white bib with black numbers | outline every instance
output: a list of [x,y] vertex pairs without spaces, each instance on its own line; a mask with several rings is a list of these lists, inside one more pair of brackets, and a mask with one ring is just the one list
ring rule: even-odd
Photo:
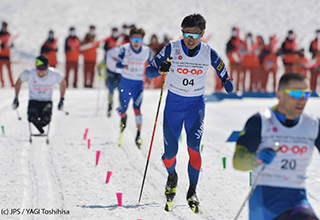
[[[273,146],[275,142],[279,142],[281,147],[276,156],[270,165],[266,165],[261,177],[258,182],[259,185],[263,185],[276,187],[299,188],[305,188],[306,170],[311,160],[314,147],[315,140],[318,134],[319,126],[317,118],[305,113],[301,115],[298,123],[292,127],[287,127],[281,124],[281,123],[271,109],[267,109],[260,112],[262,122],[261,137],[261,143],[258,148],[257,153],[264,148],[269,148]],[[253,170],[253,179],[255,179],[262,167],[260,166]]]
[[133,80],[137,80],[142,81],[143,79],[143,75],[146,67],[146,63],[150,58],[151,53],[151,49],[147,46],[143,45],[141,51],[138,53],[134,52],[131,47],[129,42],[126,44],[122,46],[125,48],[125,56],[123,59],[122,64],[124,65],[128,65],[128,69],[121,69],[121,73],[122,77]]
[[54,87],[55,83],[61,83],[62,79],[63,81],[63,76],[61,72],[54,68],[49,67],[48,70],[48,74],[45,76],[41,78],[37,75],[36,70],[35,68],[30,69],[26,70],[21,73],[20,78],[23,81],[27,81],[29,86],[29,99],[31,100],[44,101],[51,101],[52,99],[52,94]]
[[166,77],[166,87],[172,92],[181,96],[191,97],[196,96],[200,96],[204,94],[205,90],[208,69],[211,64],[211,47],[204,43],[201,43],[201,48],[197,55],[193,57],[188,57],[184,52],[180,40],[171,42],[171,56],[173,58],[170,69]]

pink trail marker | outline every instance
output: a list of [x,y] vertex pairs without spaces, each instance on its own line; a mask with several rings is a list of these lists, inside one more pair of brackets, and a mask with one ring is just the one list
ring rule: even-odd
[[91,140],[89,138],[88,140],[88,149],[90,149],[90,144]]
[[102,151],[96,151],[96,167],[98,164],[99,160],[101,152]]
[[119,192],[117,194],[116,192],[118,202],[118,206],[122,206],[122,194],[123,193]]
[[84,136],[84,140],[86,140],[88,132],[89,129],[87,127],[85,130]]
[[109,183],[110,178],[112,174],[111,170],[110,172],[109,170],[107,173],[106,183]]

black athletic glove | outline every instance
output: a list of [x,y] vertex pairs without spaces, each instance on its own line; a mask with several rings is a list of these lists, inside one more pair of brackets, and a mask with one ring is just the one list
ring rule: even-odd
[[58,106],[58,110],[63,110],[63,108],[64,102],[63,104],[64,98],[60,98],[60,100]]
[[221,80],[221,84],[225,89],[227,92],[227,93],[231,93],[233,90],[233,83],[232,85],[233,78],[225,78]]
[[160,65],[159,68],[159,72],[162,74],[167,73],[169,70],[171,66],[171,63],[167,61],[163,61]]
[[19,105],[19,102],[17,97],[16,97],[13,102],[12,105],[13,110],[17,109]]

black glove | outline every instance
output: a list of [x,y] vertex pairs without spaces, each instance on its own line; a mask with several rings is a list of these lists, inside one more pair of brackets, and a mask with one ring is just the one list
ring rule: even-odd
[[233,78],[225,78],[221,80],[221,85],[223,86],[229,81],[233,81]]
[[225,78],[221,80],[221,84],[225,89],[227,92],[227,93],[231,93],[233,90],[233,83],[232,85],[233,78]]
[[19,105],[19,102],[17,97],[16,97],[13,102],[12,105],[13,110],[17,109]]
[[60,100],[58,106],[58,110],[63,110],[63,108],[64,102],[63,104],[64,98],[60,98]]
[[162,73],[167,73],[169,70],[171,66],[171,62],[165,61],[164,61],[160,64],[159,68],[159,72]]

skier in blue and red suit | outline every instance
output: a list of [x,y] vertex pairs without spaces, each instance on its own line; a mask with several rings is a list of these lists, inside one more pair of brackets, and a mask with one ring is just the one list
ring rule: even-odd
[[[143,38],[145,35],[145,31],[141,28],[132,28],[129,35],[130,37],[130,43],[125,44],[120,47],[120,51],[118,56],[116,66],[121,74],[121,78],[119,87],[120,97],[120,108],[118,109],[118,113],[121,118],[120,124],[121,132],[123,132],[126,126],[127,115],[126,113],[130,100],[133,99],[133,109],[134,109],[137,132],[135,142],[139,149],[142,144],[141,136],[142,119],[141,106],[143,98],[143,77],[147,63],[151,62],[152,57],[152,53],[151,49],[147,46],[143,44]],[[121,140],[118,145],[121,146]]]
[[[228,93],[232,92],[233,86],[228,75],[225,65],[216,51],[206,44],[200,41],[204,34],[206,20],[199,14],[195,14],[185,17],[181,24],[183,39],[172,41],[164,47],[146,69],[146,76],[150,78],[154,78],[166,73],[166,84],[168,91],[164,113],[163,125],[164,141],[164,152],[162,159],[169,175],[167,181],[165,193],[167,197],[167,201],[171,201],[175,195],[177,183],[176,162],[176,157],[178,150],[178,142],[181,132],[183,123],[186,131],[189,156],[189,161],[188,170],[190,186],[187,195],[188,204],[192,208],[194,212],[198,212],[198,208],[199,202],[196,196],[196,187],[198,180],[202,162],[200,152],[200,144],[204,128],[205,105],[204,98],[204,94],[209,66],[213,66],[223,85]],[[166,209],[169,212],[170,208]]]

